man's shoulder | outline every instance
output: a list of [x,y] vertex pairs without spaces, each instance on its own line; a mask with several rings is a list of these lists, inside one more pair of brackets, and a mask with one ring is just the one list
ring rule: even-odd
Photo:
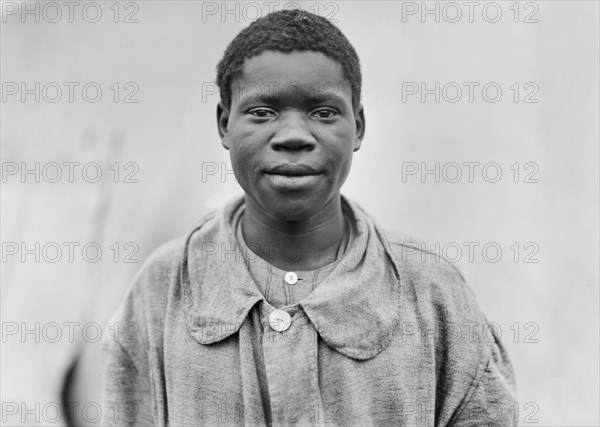
[[186,246],[192,236],[194,241],[206,237],[202,231],[206,224],[213,220],[215,216],[213,211],[207,215],[194,227],[188,232],[163,243],[156,248],[148,257],[138,271],[137,278],[152,282],[159,278],[162,283],[165,277],[180,273],[186,250]]
[[488,329],[488,323],[473,291],[467,283],[459,269],[452,263],[445,259],[424,241],[400,232],[385,231],[401,279],[400,286],[407,318],[413,319],[416,328],[435,331],[436,341],[436,353],[439,358],[451,358],[458,363],[468,363],[464,353],[470,353],[469,359],[473,365],[478,367],[487,360],[491,346],[489,339],[493,335]]
[[426,311],[431,313],[438,312],[438,320],[455,321],[477,321],[481,319],[482,313],[474,293],[457,266],[447,260],[430,244],[425,241],[404,233],[392,230],[384,230],[388,242],[395,262],[398,267],[400,276],[402,280],[403,293],[410,295],[409,299]]
[[384,229],[385,236],[390,244],[391,249],[396,262],[403,270],[428,276],[433,275],[440,275],[457,282],[465,282],[464,278],[460,270],[452,263],[443,257],[434,245],[422,239],[420,239],[406,233],[391,229]]
[[172,274],[175,270],[179,270],[183,257],[186,240],[187,235],[181,235],[161,244],[150,254],[140,268],[137,274],[137,278],[143,278],[147,280],[151,280],[156,277],[163,276],[166,274]]
[[179,264],[181,262],[187,236],[185,233],[176,237],[159,245],[149,256],[144,264],[144,267],[154,269],[168,268],[175,264]]
[[163,243],[150,254],[137,271],[131,282],[125,295],[122,308],[127,311],[127,306],[141,312],[149,308],[156,309],[165,305],[169,294],[169,290],[178,282],[179,278],[186,238],[187,236],[183,235]]

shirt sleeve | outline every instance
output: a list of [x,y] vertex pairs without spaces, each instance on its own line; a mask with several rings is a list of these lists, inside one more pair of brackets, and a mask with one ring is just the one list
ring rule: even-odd
[[152,390],[150,382],[148,365],[140,358],[136,358],[129,349],[119,342],[112,340],[105,340],[102,347],[103,356],[103,425],[110,426],[149,426],[154,425],[153,414]]
[[494,341],[491,345],[491,353],[481,377],[474,391],[458,410],[457,416],[449,425],[459,427],[470,427],[491,426],[496,427],[517,426],[519,413],[516,398],[516,391],[515,380],[512,365],[504,348],[494,328],[489,328],[490,334],[494,337]]
[[103,334],[102,351],[102,405],[103,425],[112,426],[150,426],[166,424],[163,381],[164,375],[160,369],[162,349],[162,334],[169,288],[179,276],[180,257],[182,240],[178,238],[156,250],[144,263],[133,279],[121,304],[111,319],[107,333]]

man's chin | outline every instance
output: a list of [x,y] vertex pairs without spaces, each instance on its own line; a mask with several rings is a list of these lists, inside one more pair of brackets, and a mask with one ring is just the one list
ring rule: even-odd
[[279,206],[270,210],[271,215],[278,220],[282,222],[304,222],[310,220],[316,213],[316,209],[312,206],[307,206],[304,204],[296,204],[290,203],[283,205]]
[[286,194],[279,197],[270,197],[263,200],[262,206],[269,215],[282,222],[303,222],[311,219],[320,211],[325,203],[313,194]]

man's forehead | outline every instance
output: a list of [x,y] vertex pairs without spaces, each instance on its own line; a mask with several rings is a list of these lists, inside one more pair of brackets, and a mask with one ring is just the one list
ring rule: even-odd
[[340,64],[319,52],[309,51],[295,51],[288,53],[276,51],[267,51],[246,60],[241,73],[232,83],[231,91],[244,94],[243,98],[258,98],[266,100],[278,98],[301,97],[318,101],[325,99],[331,100],[344,95],[351,95],[351,87],[344,75]]
[[293,51],[288,53],[278,51],[268,50],[245,60],[241,72],[236,79],[248,82],[262,83],[287,82],[293,81],[299,83],[319,82],[324,83],[328,81],[336,82],[345,80],[342,65],[320,52],[312,51]]

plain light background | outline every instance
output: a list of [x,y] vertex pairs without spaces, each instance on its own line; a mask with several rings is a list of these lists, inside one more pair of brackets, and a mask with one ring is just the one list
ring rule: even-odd
[[[475,292],[489,320],[498,324],[517,373],[519,420],[524,425],[599,425],[598,163],[599,9],[596,1],[478,2],[471,23],[464,2],[348,2],[299,2],[303,8],[334,19],[356,49],[362,61],[367,132],[343,192],[367,209],[380,223],[446,248]],[[260,11],[266,14],[269,4],[255,1],[254,6],[217,2],[151,2],[119,4],[119,23],[114,23],[114,2],[99,2],[103,15],[95,24],[83,19],[81,2],[70,24],[66,6],[62,6],[63,17],[56,23],[7,13],[3,4],[1,82],[24,82],[31,88],[53,82],[97,83],[104,91],[98,103],[86,102],[78,89],[71,104],[66,91],[56,104],[2,91],[2,170],[13,164],[97,162],[104,173],[99,183],[87,183],[77,168],[74,182],[35,182],[35,176],[4,176],[2,187],[2,242],[33,245],[97,242],[104,250],[98,263],[86,262],[77,249],[72,264],[65,255],[54,263],[2,254],[2,403],[13,402],[29,409],[59,401],[67,383],[67,399],[84,405],[100,401],[100,344],[92,342],[96,324],[105,326],[138,267],[159,244],[189,231],[202,216],[241,192],[231,174],[220,177],[222,161],[230,168],[227,152],[221,147],[216,128],[215,67],[227,44]],[[53,344],[45,334],[9,335],[10,325],[34,329],[36,324],[77,322],[72,343],[66,326],[62,338]],[[408,84],[449,85],[437,103],[431,94],[422,102],[419,94],[402,99]],[[442,172],[438,183],[433,175],[403,175],[411,166],[434,168],[438,161]],[[502,88],[502,97],[494,103],[484,99],[481,88],[489,82]],[[503,174],[497,183],[488,182],[495,174],[482,175],[482,165],[495,161]],[[497,263],[485,258],[481,248],[487,244],[503,249]],[[127,161],[138,165],[137,183],[124,183]],[[128,81],[137,85],[136,103],[122,103]],[[123,263],[127,243],[137,244],[136,263]],[[78,422],[94,424],[94,411],[74,410]],[[440,22],[431,14],[421,17],[422,8],[440,9]],[[479,162],[472,183],[465,162]],[[473,101],[469,103],[466,82],[477,83]],[[462,165],[462,179],[452,184],[456,172],[450,161]],[[116,81],[121,89],[117,104],[109,87]],[[451,103],[455,86],[463,87],[462,98]],[[135,7],[137,23],[121,22]],[[523,101],[532,87],[538,89],[530,104]],[[115,184],[113,163],[119,162],[119,182]],[[201,173],[217,164],[216,176]],[[514,163],[521,169],[517,184],[514,180]],[[534,182],[522,182],[535,168]],[[116,263],[111,245],[121,248]],[[514,82],[520,89],[518,103],[514,98]],[[477,245],[470,260],[467,244]],[[492,24],[497,6],[503,15]],[[452,24],[457,8],[463,18]],[[270,3],[278,11],[285,2]],[[8,419],[16,425],[21,414]],[[402,12],[419,8],[414,16]],[[50,21],[56,12],[46,8]],[[224,7],[233,12],[221,16]]]

